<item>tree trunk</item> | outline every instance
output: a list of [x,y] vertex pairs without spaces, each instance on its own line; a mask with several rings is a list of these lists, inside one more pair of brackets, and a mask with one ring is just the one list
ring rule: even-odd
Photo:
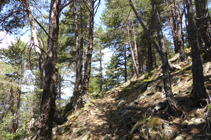
[[[153,38],[150,34],[143,22],[141,18],[137,12],[131,0],[129,0],[129,3],[132,9],[141,25],[146,35],[148,40],[147,40],[150,44],[154,44],[153,45],[158,53],[159,53],[160,57],[162,55],[161,52],[161,51],[158,46],[156,42],[155,42]],[[170,62],[168,62],[168,65],[171,70],[172,68]]]
[[209,61],[210,59],[211,61],[211,22],[208,7],[207,0],[195,0],[196,10],[197,20],[196,20],[198,31],[199,38],[200,42],[200,47],[201,45],[202,50],[206,55]]
[[[76,0],[74,0],[74,17],[75,33],[75,39],[76,55],[76,74],[75,85],[73,95],[75,99],[77,99],[78,98],[80,93],[79,94],[79,90],[80,78],[81,78],[80,75],[80,66],[81,68],[80,62],[80,58],[79,60],[80,54],[79,44],[78,33],[78,24],[77,11]],[[75,100],[74,101],[73,105],[74,105],[76,100]]]
[[148,55],[147,54],[148,58],[148,71],[151,71],[153,68],[153,59],[152,52],[152,48],[150,43],[148,43],[148,47],[147,51]]
[[184,49],[183,33],[182,32],[182,15],[184,14],[181,14],[179,5],[177,1],[178,0],[174,0],[174,3],[176,16],[177,25],[176,23],[177,28],[176,35],[176,42],[178,43],[177,45],[179,50],[180,56],[181,61],[185,61],[186,59],[186,57]]
[[198,106],[200,103],[204,103],[204,101],[203,99],[208,97],[208,96],[205,89],[204,82],[203,70],[200,53],[199,45],[198,41],[196,28],[194,20],[194,16],[193,9],[192,0],[186,0],[187,11],[189,27],[189,37],[191,45],[192,60],[192,64],[193,82],[193,96]]
[[[14,103],[14,93],[12,85],[10,91],[11,95],[10,93],[9,105],[7,106],[6,103],[7,102],[5,99],[5,103],[3,108],[5,109],[2,111],[1,121],[2,120],[3,121],[3,119],[7,114],[9,110],[13,110],[11,108],[13,107]],[[6,110],[6,106],[7,108]],[[2,123],[3,123],[4,122],[2,122]]]
[[169,16],[169,20],[172,32],[173,40],[175,49],[174,47],[175,54],[176,53],[180,52],[179,51],[178,42],[177,43],[178,39],[177,41],[176,29],[176,25],[174,15],[173,10],[172,10],[168,12]]
[[15,120],[13,124],[13,133],[16,133],[17,129],[18,131],[19,120],[20,114],[19,116],[20,104],[20,97],[21,91],[18,87],[17,95],[18,93],[17,100],[17,104],[16,115],[14,120]]
[[171,112],[173,114],[176,116],[181,116],[182,114],[181,108],[180,110],[178,103],[175,100],[173,96],[172,90],[171,88],[171,84],[169,70],[167,54],[164,42],[163,34],[162,32],[160,20],[160,16],[158,12],[156,7],[155,0],[151,0],[152,7],[154,14],[156,22],[156,26],[157,30],[158,39],[161,51],[162,66],[163,74],[163,78],[164,88],[168,105]]
[[123,46],[125,46],[124,49],[124,64],[125,70],[124,68],[125,72],[124,70],[125,76],[125,82],[127,82],[127,53],[126,55],[127,51],[126,45]]
[[41,106],[40,110],[39,123],[40,131],[38,135],[38,139],[41,140],[51,140],[52,138],[52,133],[53,121],[55,109],[55,101],[57,93],[57,78],[58,70],[56,66],[57,62],[58,39],[59,27],[59,12],[60,0],[51,0],[50,12],[49,21],[49,29],[48,48],[47,52],[48,56],[46,61],[45,76],[45,86],[43,92]]
[[140,23],[146,35],[148,40],[146,41],[149,41],[150,44],[153,44],[159,54],[161,55],[161,52],[157,44],[154,40],[152,36],[150,34],[143,22],[141,18],[137,12],[131,0],[129,0],[129,3],[138,20]]
[[90,16],[89,33],[89,44],[88,46],[86,59],[84,71],[84,75],[82,87],[79,97],[75,100],[78,100],[75,102],[77,102],[74,106],[75,109],[78,109],[84,106],[85,103],[89,103],[91,100],[90,96],[89,95],[89,83],[91,71],[91,64],[93,48],[93,43],[94,27],[94,7],[95,1],[93,0],[91,0],[91,4],[89,8],[90,10]]
[[[130,39],[130,33],[129,26],[129,22],[127,25],[127,32],[128,38],[128,42],[130,49],[131,54],[133,63],[133,67],[136,77],[140,76],[139,75],[139,69],[136,62],[137,59],[135,57],[135,49],[134,49]],[[137,49],[136,50],[137,52]]]
[[[83,52],[84,54],[83,47],[84,40],[83,37],[83,15],[82,11],[83,13],[82,9],[83,11],[82,7],[83,9],[82,5],[83,7],[83,3],[81,0],[80,7],[80,12],[81,26],[80,41],[80,55],[79,60],[80,58],[79,64],[80,68],[79,75],[79,79],[80,77],[79,83],[82,83],[82,77],[83,63]],[[79,92],[81,88],[81,87],[82,86],[77,87],[79,88]]]
[[100,50],[100,91],[102,91],[102,83],[103,85],[102,76],[102,50]]
[[136,66],[137,71],[136,69],[137,72],[137,77],[139,77],[139,67],[138,54],[137,45],[136,41],[136,37],[134,27],[133,21],[131,21],[132,26],[133,40],[133,45],[134,43],[133,47],[134,45],[133,52],[134,50],[134,55]]
[[[58,84],[59,88],[57,89],[59,89],[58,96],[58,100],[61,101],[61,98],[62,90],[61,91],[62,86],[61,82],[62,82],[61,74],[59,72],[58,74]],[[59,107],[61,107],[61,102],[59,103]]]
[[33,16],[30,8],[28,0],[25,0],[27,12],[28,17],[30,25],[31,31],[31,38],[33,41],[34,48],[38,59],[39,60],[39,64],[40,78],[41,82],[40,83],[40,89],[43,89],[44,85],[44,79],[45,75],[44,66],[44,62],[42,56],[41,50],[40,50],[37,36],[36,32],[35,27]]

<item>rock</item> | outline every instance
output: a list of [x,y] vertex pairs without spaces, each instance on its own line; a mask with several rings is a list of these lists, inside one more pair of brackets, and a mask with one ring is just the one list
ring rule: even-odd
[[148,93],[151,93],[149,92],[154,93],[156,92],[156,86],[154,85],[149,85],[147,89]]
[[121,99],[117,106],[118,108],[124,106],[126,103],[124,99]]
[[57,127],[56,127],[52,129],[52,132],[53,136],[56,135],[57,131]]
[[89,131],[87,132],[86,133],[80,140],[88,140],[90,136],[90,132]]
[[72,128],[72,138],[76,136],[74,135],[77,135],[77,132],[81,129],[77,128]]
[[175,56],[170,59],[169,58],[169,62],[173,62],[177,60],[179,57],[180,56],[178,52],[177,54],[173,55]]
[[163,128],[162,133],[163,137],[165,140],[169,140],[173,138],[175,136],[176,132],[175,131],[168,123],[165,122],[162,124]]
[[166,105],[165,103],[161,102],[159,103],[155,106],[154,111],[158,111],[164,109]]
[[173,69],[176,69],[181,70],[182,69],[181,66],[174,64],[172,64]]
[[106,134],[103,140],[111,140],[112,135],[110,134]]
[[192,114],[189,114],[190,119],[191,118],[195,117],[194,113],[190,113]]
[[186,127],[188,123],[188,121],[186,120],[181,123],[181,127],[182,129]]
[[78,110],[75,114],[75,116],[79,116],[82,112],[82,110]]
[[139,103],[137,102],[132,102],[126,107],[128,108],[132,108],[137,107],[135,106]]
[[68,115],[68,119],[69,121],[74,119],[75,117],[74,113],[73,115],[69,116]]
[[142,127],[141,126],[140,133],[140,137],[141,139],[148,140],[149,132],[151,128],[147,125],[146,125]]
[[206,122],[206,120],[202,118],[193,118],[188,122],[187,126],[189,127],[195,125],[199,125]]
[[180,83],[181,82],[181,78],[178,76],[176,75],[172,77],[172,83]]
[[141,122],[137,122],[133,127],[130,133],[130,134],[134,134],[138,129],[140,127],[142,123]]
[[150,135],[149,139],[152,140],[162,140],[162,138],[160,132],[155,131],[151,131],[149,137]]
[[142,101],[142,100],[147,98],[146,94],[143,94],[139,96],[137,100],[138,101]]
[[53,127],[52,132],[53,136],[57,134],[61,135],[62,134],[67,130],[65,128],[67,127],[63,126],[58,126],[54,128]]
[[207,90],[211,90],[211,84],[207,85],[206,86]]
[[59,128],[58,126],[56,132],[60,135],[64,133],[66,130],[65,131],[65,126],[60,126]]
[[123,115],[126,115],[130,113],[132,111],[128,110],[124,110],[120,113]]
[[185,140],[182,136],[178,135],[180,136],[178,136],[173,140]]
[[208,73],[211,69],[211,62],[208,62],[204,64],[204,69],[203,67],[204,73]]
[[178,92],[174,92],[173,94],[175,97],[179,95],[179,93]]
[[88,125],[89,124],[89,120],[87,120],[86,122],[85,120],[84,126]]

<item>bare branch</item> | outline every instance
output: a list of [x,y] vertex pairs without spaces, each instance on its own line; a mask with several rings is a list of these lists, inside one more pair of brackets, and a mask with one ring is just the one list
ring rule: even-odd
[[72,0],[66,4],[59,9],[59,13],[67,6],[75,0]]
[[54,40],[47,32],[41,24],[34,18],[34,19],[36,22],[38,24],[48,37]]
[[28,10],[26,11],[30,11],[29,7],[26,5],[25,4],[22,0],[19,0],[23,6]]
[[5,21],[5,20],[10,17],[15,13],[17,13],[25,10],[22,9],[20,9],[11,13],[6,17],[3,19],[1,23]]
[[30,5],[33,7],[39,12],[42,17],[44,17],[44,16],[40,10],[36,7],[34,5]]
[[99,2],[98,3],[94,9],[97,7],[96,12],[95,10],[94,16],[96,14],[101,2],[101,0],[99,0]]

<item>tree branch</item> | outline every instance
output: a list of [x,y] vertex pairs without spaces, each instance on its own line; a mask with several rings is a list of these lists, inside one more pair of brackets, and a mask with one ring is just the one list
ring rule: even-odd
[[91,14],[91,11],[87,3],[83,0],[83,2]]
[[94,9],[97,7],[97,8],[94,14],[95,15],[100,5],[101,1],[102,0],[99,0],[98,4],[96,5]]
[[47,32],[41,24],[34,18],[35,22],[38,24],[48,37],[54,40]]
[[15,11],[11,13],[6,17],[1,21],[3,22],[0,22],[0,23],[4,22],[4,21],[15,13],[20,12],[25,10],[21,9],[16,11]]
[[67,6],[75,0],[72,0],[66,4],[59,9],[59,13]]

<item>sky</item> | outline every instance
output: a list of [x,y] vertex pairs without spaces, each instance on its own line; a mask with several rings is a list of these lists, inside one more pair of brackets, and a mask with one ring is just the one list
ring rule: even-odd
[[7,49],[11,44],[11,42],[15,42],[15,39],[11,36],[5,32],[4,31],[0,31],[0,49]]

